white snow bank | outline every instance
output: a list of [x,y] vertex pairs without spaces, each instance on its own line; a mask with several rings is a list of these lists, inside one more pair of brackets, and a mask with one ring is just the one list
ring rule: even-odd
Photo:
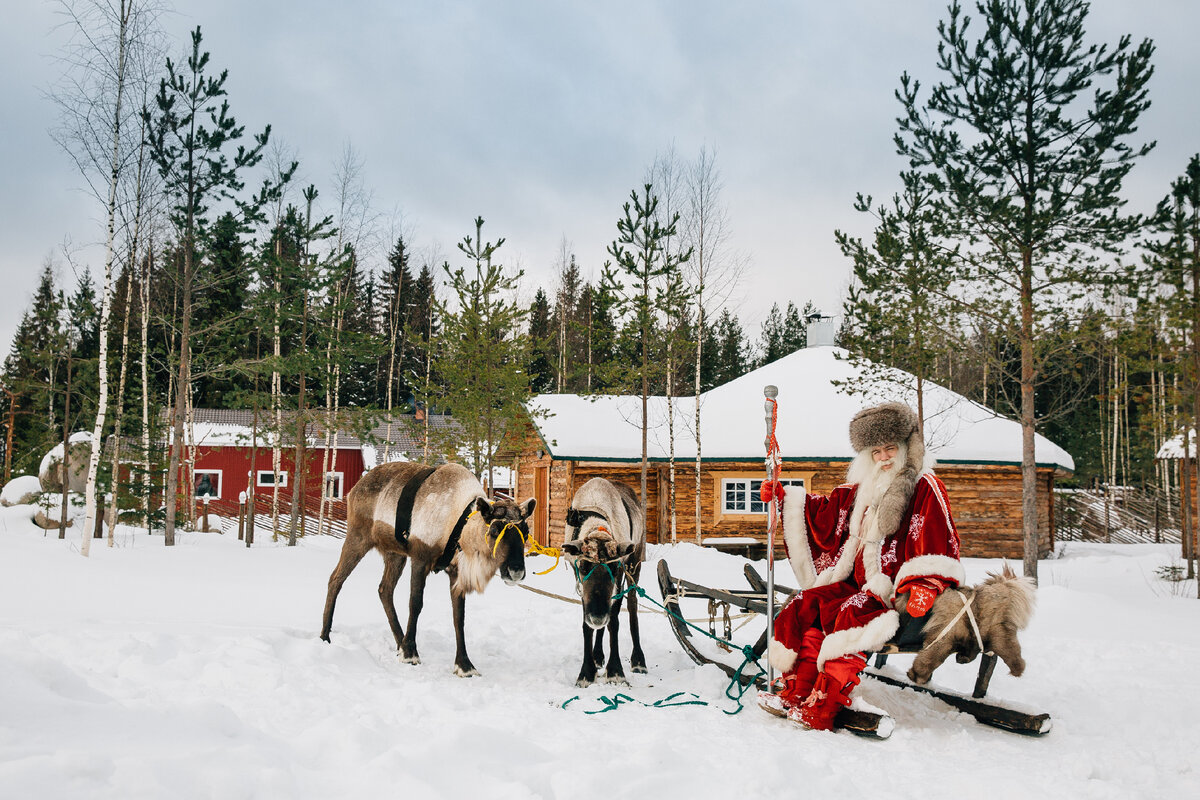
[[40,480],[36,475],[23,475],[11,479],[0,492],[0,506],[13,506],[28,503],[42,491]]
[[[1178,551],[1166,546],[1067,545],[1061,558],[1042,562],[1038,612],[1022,639],[1029,668],[1020,680],[998,667],[990,694],[1052,713],[1055,730],[1034,740],[984,727],[926,697],[865,680],[862,699],[893,714],[898,729],[887,743],[803,731],[751,708],[730,717],[726,677],[714,667],[697,667],[682,653],[662,617],[645,610],[640,619],[650,674],[630,676],[631,686],[574,687],[581,658],[579,607],[498,583],[467,601],[466,644],[483,677],[462,680],[451,674],[455,646],[445,574],[430,576],[418,633],[421,665],[400,664],[376,592],[383,562],[376,555],[366,557],[340,594],[330,645],[318,640],[327,579],[338,558],[340,540],[316,537],[287,549],[261,533],[253,549],[229,535],[180,533],[173,549],[136,528],[119,527],[114,548],[93,546],[87,560],[78,555],[78,532],[60,542],[4,510],[0,516],[0,629],[0,783],[10,797],[277,797],[558,798],[612,800],[613,796],[735,798],[746,796],[897,796],[929,800],[998,797],[1187,797],[1200,765],[1194,733],[1200,697],[1187,687],[1200,651],[1200,610],[1195,583],[1166,584],[1154,571],[1173,562]],[[676,575],[710,585],[741,587],[744,560],[692,545],[650,546],[642,582],[655,600],[655,561],[665,557]],[[529,585],[570,597],[574,580],[565,565],[542,577],[552,558],[529,558]],[[934,675],[935,682],[970,691],[976,667],[951,661]],[[678,691],[706,703],[668,708],[648,707]],[[967,576],[976,583],[999,561],[967,560]],[[636,701],[593,715],[620,692]],[[762,628],[755,618],[736,634],[752,641]],[[622,620],[621,649],[628,656],[628,624]],[[396,598],[403,619],[406,593],[403,585]],[[791,577],[781,560],[778,581]]]

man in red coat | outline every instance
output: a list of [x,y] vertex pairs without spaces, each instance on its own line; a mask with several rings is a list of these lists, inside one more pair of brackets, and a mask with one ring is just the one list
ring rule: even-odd
[[809,729],[831,730],[838,710],[850,704],[850,691],[858,684],[866,653],[878,649],[896,633],[902,610],[915,617],[923,616],[941,591],[959,585],[965,577],[959,558],[959,541],[943,483],[929,469],[916,414],[903,403],[887,403],[859,411],[850,424],[850,441],[857,454],[848,471],[847,482],[825,497],[790,488],[785,501],[783,516],[785,547],[801,590],[778,614],[769,648],[770,663],[783,674],[778,692],[760,694],[759,703],[772,714],[785,715]]

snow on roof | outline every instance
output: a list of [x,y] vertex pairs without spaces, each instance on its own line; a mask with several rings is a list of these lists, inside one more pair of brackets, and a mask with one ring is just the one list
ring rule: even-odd
[[[902,400],[916,408],[915,377],[900,370],[883,370],[885,377],[871,383],[865,391],[849,394],[835,384],[861,376],[861,369],[848,360],[848,351],[830,346],[801,349],[701,395],[701,447],[704,460],[751,460],[763,457],[766,422],[763,387],[777,385],[779,409],[776,435],[785,459],[848,460],[854,457],[848,438],[849,420],[862,408],[889,400]],[[555,394],[536,396],[529,407],[550,414],[533,420],[551,453],[558,458],[597,460],[639,460],[641,456],[640,432],[641,400],[639,396],[590,396]],[[1019,464],[1021,460],[1021,425],[939,385],[924,383],[925,433],[928,449],[943,463],[982,463]],[[669,452],[668,406],[665,397],[648,398],[648,457],[666,460]],[[674,398],[676,460],[695,460],[694,397]],[[1073,458],[1064,450],[1039,434],[1035,439],[1037,463],[1074,470]]]
[[[1180,434],[1170,439],[1169,439],[1162,444],[1156,455],[1156,459],[1180,459],[1184,457],[1183,446],[1183,435]],[[1196,445],[1195,436],[1189,436],[1188,456],[1194,459],[1196,452]]]

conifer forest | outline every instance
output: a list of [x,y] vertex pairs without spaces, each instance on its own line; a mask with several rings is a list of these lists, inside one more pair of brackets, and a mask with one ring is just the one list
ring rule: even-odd
[[[1073,455],[1077,471],[1060,485],[1178,490],[1176,464],[1155,459],[1161,444],[1178,435],[1194,441],[1200,416],[1200,152],[1182,164],[1153,207],[1132,207],[1121,195],[1126,174],[1156,145],[1139,134],[1138,119],[1153,100],[1154,43],[1128,38],[1092,45],[1085,2],[981,3],[968,26],[953,2],[939,25],[939,61],[923,75],[897,74],[895,145],[905,164],[887,198],[863,195],[845,207],[846,229],[870,222],[867,237],[832,229],[850,277],[841,307],[817,308],[811,296],[779,297],[761,325],[745,324],[734,289],[753,264],[732,247],[720,160],[714,148],[682,153],[670,148],[630,174],[627,201],[613,209],[602,263],[584,263],[564,236],[548,283],[530,284],[485,209],[463,208],[461,238],[448,246],[421,238],[372,205],[369,170],[350,144],[341,153],[332,183],[301,182],[304,157],[277,147],[278,131],[239,123],[242,107],[200,26],[186,42],[164,41],[152,2],[125,0],[119,3],[71,3],[76,78],[58,87],[61,125],[53,132],[93,197],[106,242],[102,264],[47,262],[4,358],[0,387],[2,479],[37,472],[42,455],[77,431],[92,431],[107,446],[93,449],[87,499],[112,492],[121,507],[138,508],[145,495],[173,496],[193,409],[252,409],[266,437],[315,425],[364,435],[381,419],[415,413],[450,414],[461,423],[437,443],[439,457],[466,459],[478,473],[497,457],[505,434],[522,424],[525,401],[537,393],[696,395],[806,346],[811,325],[832,317],[838,345],[855,357],[945,386],[1049,438]],[[116,450],[139,465],[137,480],[112,481]]]

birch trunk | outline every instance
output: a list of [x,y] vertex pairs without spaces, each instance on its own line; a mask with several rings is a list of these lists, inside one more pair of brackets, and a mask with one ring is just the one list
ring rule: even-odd
[[96,417],[94,422],[85,493],[85,513],[80,552],[85,558],[90,552],[90,542],[97,512],[96,491],[109,391],[108,382],[108,331],[112,300],[112,268],[114,257],[115,224],[117,207],[116,195],[120,171],[120,144],[122,125],[121,119],[126,69],[126,51],[129,16],[129,8],[126,0],[120,0],[116,62],[116,94],[113,110],[113,129],[107,210],[106,251],[100,316],[98,368],[99,392]]

